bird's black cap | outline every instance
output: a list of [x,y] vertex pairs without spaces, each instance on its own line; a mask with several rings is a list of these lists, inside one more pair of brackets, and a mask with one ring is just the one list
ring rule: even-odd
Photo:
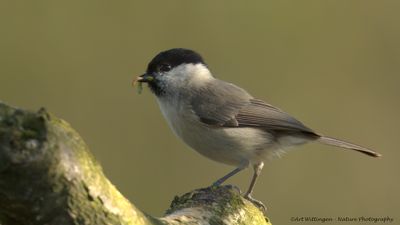
[[157,72],[161,65],[168,65],[172,67],[173,68],[182,64],[196,64],[200,63],[206,65],[201,55],[194,51],[189,49],[179,48],[174,48],[161,52],[153,58],[151,62],[148,64],[147,73],[152,73]]

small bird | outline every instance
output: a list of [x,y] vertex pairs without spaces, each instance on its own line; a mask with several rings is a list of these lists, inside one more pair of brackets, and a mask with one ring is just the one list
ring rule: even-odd
[[181,48],[174,48],[160,53],[154,57],[148,65],[146,72],[137,78],[133,83],[147,83],[149,88],[155,95],[162,113],[173,132],[189,146],[202,155],[218,162],[235,166],[234,170],[216,181],[213,185],[220,185],[231,177],[249,166],[253,167],[254,173],[247,191],[243,196],[260,208],[265,210],[265,206],[259,201],[252,197],[252,192],[266,160],[280,155],[289,147],[306,143],[312,141],[357,151],[373,157],[380,157],[379,153],[364,147],[334,138],[325,136],[315,132],[296,119],[280,109],[252,96],[245,90],[233,84],[218,79],[213,76],[204,60],[199,54],[192,50]]

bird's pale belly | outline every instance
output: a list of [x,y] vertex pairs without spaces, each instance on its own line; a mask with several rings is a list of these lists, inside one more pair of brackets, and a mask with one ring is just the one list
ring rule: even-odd
[[252,128],[221,128],[211,127],[200,122],[198,118],[194,118],[194,115],[183,115],[174,110],[177,108],[164,107],[160,104],[162,112],[173,132],[192,148],[204,156],[216,161],[227,164],[236,166],[250,164],[260,161],[263,161],[274,148],[274,144],[268,136],[268,134],[258,129]]
[[268,149],[274,145],[269,143],[268,143],[262,131],[251,128],[210,128],[204,125],[195,125],[197,126],[187,127],[176,133],[181,137],[184,142],[201,154],[213,160],[223,163],[236,166],[243,165],[252,164],[256,162],[263,161],[267,155]]

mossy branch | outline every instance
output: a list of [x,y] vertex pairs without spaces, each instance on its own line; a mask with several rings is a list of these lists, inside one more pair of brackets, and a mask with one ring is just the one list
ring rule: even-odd
[[180,197],[176,197],[163,218],[155,218],[144,213],[123,197],[104,175],[101,167],[96,161],[77,132],[72,129],[68,123],[48,113],[44,109],[34,112],[14,108],[0,102],[0,225],[37,225],[50,224],[65,225],[80,224],[111,225],[184,224],[270,224],[261,211],[256,208],[253,204],[242,198],[235,188],[228,186],[195,190]]

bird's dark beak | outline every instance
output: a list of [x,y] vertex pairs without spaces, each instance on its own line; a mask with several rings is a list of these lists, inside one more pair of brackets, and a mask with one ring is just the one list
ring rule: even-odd
[[150,82],[154,80],[154,76],[152,74],[148,74],[146,73],[142,75],[137,77],[132,83],[133,87],[136,83],[143,83],[147,82],[146,83]]

